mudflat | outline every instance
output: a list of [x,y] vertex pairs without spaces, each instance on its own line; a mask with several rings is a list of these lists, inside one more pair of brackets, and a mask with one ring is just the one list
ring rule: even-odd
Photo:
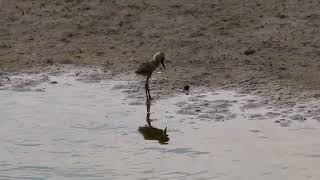
[[[271,93],[267,96],[280,92],[286,94],[300,92],[306,90],[318,90],[320,86],[320,38],[319,26],[320,22],[320,2],[316,0],[299,0],[283,1],[279,0],[263,1],[254,0],[198,1],[185,0],[175,1],[143,1],[139,0],[115,1],[94,0],[90,1],[73,0],[57,1],[46,0],[40,1],[0,0],[0,59],[1,73],[26,71],[37,72],[45,71],[47,66],[66,64],[99,66],[103,69],[118,73],[133,72],[140,63],[150,60],[155,52],[162,51],[166,53],[168,68],[163,76],[153,78],[162,78],[166,84],[166,89],[177,89],[186,84],[193,86],[222,87],[238,88],[250,93],[261,93],[265,90]],[[311,94],[309,98],[318,97],[320,94]]]

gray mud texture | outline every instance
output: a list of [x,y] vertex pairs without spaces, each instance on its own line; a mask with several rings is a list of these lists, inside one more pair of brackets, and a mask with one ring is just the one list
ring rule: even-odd
[[94,0],[90,1],[74,0],[54,1],[50,0],[34,1],[12,0],[0,0],[0,67],[2,76],[8,73],[23,71],[37,73],[45,72],[48,67],[69,64],[84,66],[97,66],[105,71],[111,71],[115,74],[127,73],[130,77],[140,63],[150,60],[153,54],[158,51],[166,52],[167,62],[167,69],[161,76],[155,75],[153,77],[161,87],[161,92],[177,92],[188,84],[192,90],[195,86],[231,88],[245,93],[256,94],[267,97],[273,102],[280,104],[295,102],[298,95],[302,100],[319,98],[320,78],[320,35],[319,31],[320,19],[320,0],[291,0],[287,1],[277,0],[264,1],[258,0],[209,0],[195,1],[191,0],[163,1],[125,0],[121,1],[105,0]]

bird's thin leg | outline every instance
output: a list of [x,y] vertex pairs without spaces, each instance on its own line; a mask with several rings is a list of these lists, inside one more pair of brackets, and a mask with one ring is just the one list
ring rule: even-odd
[[150,116],[150,113],[147,113],[146,120],[146,121],[148,125],[148,126],[152,128]]
[[150,76],[148,76],[146,81],[146,85],[147,97],[150,101],[151,99],[150,91],[149,86],[149,82],[148,84]]
[[151,96],[149,87],[148,86],[148,90],[149,100],[153,99],[151,97]]
[[148,98],[146,102],[147,110],[146,121],[149,127],[152,127],[151,123],[150,114],[150,110],[151,102]]
[[146,92],[147,102],[149,100],[148,89],[148,81],[149,77],[147,77],[145,85],[145,94]]

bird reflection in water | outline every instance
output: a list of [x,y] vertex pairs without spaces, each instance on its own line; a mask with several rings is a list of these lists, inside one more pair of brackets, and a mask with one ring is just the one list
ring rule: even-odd
[[151,101],[148,97],[146,103],[147,108],[146,121],[147,123],[148,124],[143,127],[139,127],[139,132],[143,135],[145,140],[159,140],[157,141],[161,144],[168,144],[169,138],[167,134],[167,126],[164,130],[156,128],[151,125],[150,112]]

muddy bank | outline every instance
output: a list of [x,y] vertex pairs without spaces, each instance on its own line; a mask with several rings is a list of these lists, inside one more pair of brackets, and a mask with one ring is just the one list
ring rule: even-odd
[[282,1],[274,0],[265,2],[255,0],[243,1],[238,0],[216,1],[201,1],[197,2],[186,0],[171,2],[149,1],[107,1],[95,0],[90,2],[69,0],[63,1],[42,1],[0,0],[0,63],[1,73],[28,71],[44,73],[48,67],[64,64],[71,64],[81,66],[97,66],[105,71],[111,71],[115,74],[133,72],[139,64],[151,58],[153,53],[160,50],[167,54],[167,70],[161,76],[157,75],[152,76],[158,81],[152,82],[157,88],[161,85],[159,92],[175,93],[188,84],[192,88],[202,86],[211,88],[218,87],[236,89],[246,93],[258,94],[269,98],[276,103],[290,103],[298,96],[302,99],[310,99],[319,98],[320,79],[319,40],[319,16],[320,8],[318,0],[304,0]]

